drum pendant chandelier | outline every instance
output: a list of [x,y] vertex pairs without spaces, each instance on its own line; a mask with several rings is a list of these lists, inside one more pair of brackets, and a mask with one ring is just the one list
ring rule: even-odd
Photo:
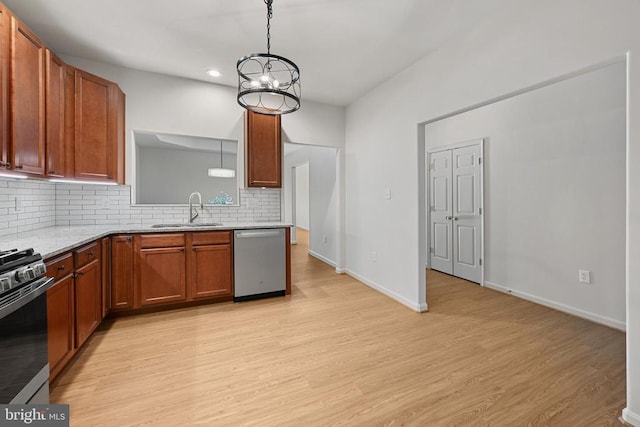
[[290,113],[300,109],[300,72],[296,64],[286,58],[270,53],[270,21],[272,17],[272,6],[273,0],[263,0],[267,6],[267,53],[255,53],[242,57],[237,61],[238,87],[237,101],[244,108],[251,111],[264,114],[277,115]]

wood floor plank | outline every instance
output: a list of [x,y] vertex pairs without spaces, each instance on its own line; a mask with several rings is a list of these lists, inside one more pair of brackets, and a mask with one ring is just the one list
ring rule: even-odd
[[307,255],[308,235],[300,229],[292,253],[292,296],[237,304],[227,303],[110,320],[104,323],[51,388],[52,402],[71,404],[71,426],[117,426],[140,425],[169,426],[239,426],[415,425],[420,426],[616,426],[625,401],[625,337],[623,333],[433,271],[428,272],[429,313],[416,314],[398,303]]

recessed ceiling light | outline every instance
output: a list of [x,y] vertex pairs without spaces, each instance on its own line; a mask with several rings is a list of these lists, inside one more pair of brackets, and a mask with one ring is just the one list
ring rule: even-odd
[[219,77],[223,74],[217,70],[213,69],[208,69],[206,73],[210,76],[213,77]]

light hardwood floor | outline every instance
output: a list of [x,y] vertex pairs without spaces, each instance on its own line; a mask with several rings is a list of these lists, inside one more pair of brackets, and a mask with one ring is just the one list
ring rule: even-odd
[[593,426],[622,425],[616,420],[625,404],[625,336],[620,332],[432,271],[428,274],[429,313],[418,314],[345,275],[337,275],[332,268],[307,255],[304,235],[292,250],[293,294],[289,297],[235,304],[213,305],[112,320],[103,325],[51,389],[52,402],[71,404],[71,425],[236,426],[416,425],[421,426]]

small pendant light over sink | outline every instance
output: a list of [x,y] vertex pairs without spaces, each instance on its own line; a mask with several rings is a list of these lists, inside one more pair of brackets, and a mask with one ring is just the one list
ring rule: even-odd
[[273,0],[263,0],[267,6],[267,53],[254,53],[240,58],[237,63],[238,81],[238,90],[237,101],[242,107],[258,113],[276,115],[291,113],[300,108],[300,72],[296,64],[286,58],[270,53],[270,20],[272,16],[272,6]]
[[223,141],[220,141],[220,168],[208,168],[208,177],[227,178],[235,178],[235,169],[225,169],[223,165]]

